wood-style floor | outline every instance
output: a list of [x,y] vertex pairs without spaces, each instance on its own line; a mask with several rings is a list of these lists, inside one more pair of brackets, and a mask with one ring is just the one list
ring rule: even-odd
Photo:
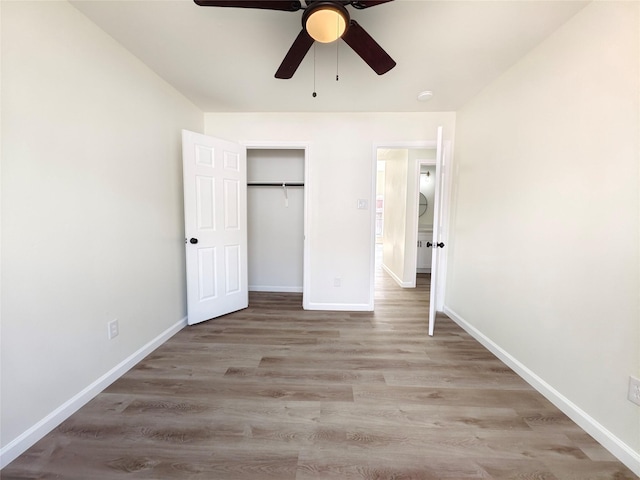
[[635,479],[635,475],[496,358],[446,317],[439,317],[434,338],[427,336],[428,276],[420,275],[417,289],[399,289],[381,270],[377,276],[376,313],[302,311],[299,294],[251,294],[249,309],[184,329],[2,471],[1,479],[137,479],[180,480],[435,479],[536,479],[540,480]]

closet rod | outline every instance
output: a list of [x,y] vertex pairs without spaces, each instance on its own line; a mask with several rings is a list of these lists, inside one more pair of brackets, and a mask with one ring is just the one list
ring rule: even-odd
[[246,184],[249,186],[272,187],[303,187],[305,183],[300,183],[294,182],[290,183],[286,182],[276,183],[275,182],[269,183],[262,183],[250,182]]

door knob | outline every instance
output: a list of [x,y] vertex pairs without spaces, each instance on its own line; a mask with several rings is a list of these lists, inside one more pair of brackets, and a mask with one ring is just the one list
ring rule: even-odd
[[430,248],[434,245],[430,242],[427,242],[426,244],[427,248]]
[[442,242],[439,242],[436,246],[440,248],[442,248],[446,245]]
[[426,245],[429,249],[431,247],[438,248],[442,248],[446,245],[442,242],[440,242],[434,245],[433,243],[429,242],[428,241]]
[[196,238],[192,238],[188,241],[192,244],[196,244],[198,243],[198,239]]

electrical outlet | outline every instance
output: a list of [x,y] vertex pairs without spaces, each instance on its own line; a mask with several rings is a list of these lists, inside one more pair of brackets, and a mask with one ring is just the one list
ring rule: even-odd
[[119,326],[118,321],[119,320],[115,319],[109,322],[108,323],[108,338],[111,339],[115,338],[119,333]]
[[341,287],[341,278],[339,277],[335,277],[334,280],[334,287]]
[[628,396],[628,400],[635,404],[640,405],[640,379],[630,376],[629,379]]

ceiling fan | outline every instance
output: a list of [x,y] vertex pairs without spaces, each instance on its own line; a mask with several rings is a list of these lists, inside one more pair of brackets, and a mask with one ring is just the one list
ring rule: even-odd
[[304,9],[302,17],[302,30],[294,41],[275,75],[278,79],[291,79],[314,42],[329,43],[341,38],[379,75],[386,73],[397,64],[384,50],[356,21],[351,19],[346,6],[350,5],[357,9],[364,9],[392,1],[391,0],[249,0],[193,0],[197,5],[201,6],[250,8],[287,11],[292,12]]

